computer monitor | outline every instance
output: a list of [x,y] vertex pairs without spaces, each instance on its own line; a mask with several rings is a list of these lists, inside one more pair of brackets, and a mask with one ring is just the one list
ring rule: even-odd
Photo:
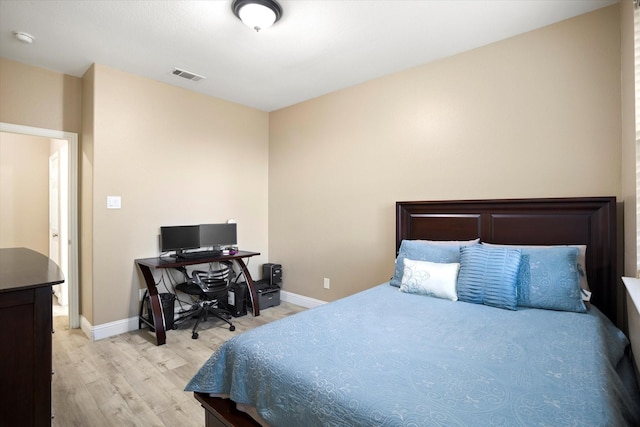
[[161,252],[175,251],[180,252],[186,249],[194,249],[200,247],[200,230],[198,225],[189,225],[185,226],[164,226],[160,227],[160,240]]
[[237,245],[237,224],[233,223],[222,223],[218,224],[200,224],[200,247],[218,247],[233,246]]

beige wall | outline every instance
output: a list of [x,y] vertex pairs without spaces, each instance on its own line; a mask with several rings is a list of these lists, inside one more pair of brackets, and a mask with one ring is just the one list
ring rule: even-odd
[[[82,79],[48,70],[30,66],[0,57],[0,122],[46,129],[76,133],[80,135],[82,127]],[[83,303],[87,295],[91,293],[90,282],[83,281],[86,272],[91,270],[90,261],[84,256],[91,248],[84,239],[83,231],[81,228],[79,253],[80,259],[80,279],[79,283],[81,299],[80,314],[91,319],[91,306]],[[78,184],[80,193],[78,202],[80,210],[84,210],[82,195],[83,187],[89,183],[80,178]],[[81,213],[78,219],[80,224],[88,222],[88,218]],[[82,151],[82,138],[80,138],[79,156]],[[82,166],[82,159],[78,163]]]
[[83,76],[82,81],[82,126],[81,137],[82,143],[79,152],[79,197],[81,201],[78,214],[79,239],[80,289],[80,313],[93,325],[93,252],[93,162],[94,140],[93,136],[94,128],[94,74],[95,66],[91,66]]
[[[219,222],[232,218],[237,219],[239,244],[243,248],[263,253],[250,261],[249,268],[253,275],[259,277],[259,266],[268,260],[267,218],[268,182],[268,113],[180,89],[97,65],[92,67],[79,79],[0,58],[0,121],[10,123],[79,133],[82,137],[79,151],[80,303],[81,314],[94,326],[135,317],[138,311],[138,297],[142,279],[133,262],[135,258],[154,256],[158,253],[157,234],[160,225]],[[106,195],[121,195],[123,206],[121,210],[106,210]]]
[[[397,200],[609,195],[632,198],[631,172],[620,165],[631,149],[623,119],[630,107],[621,96],[620,74],[627,89],[629,65],[620,61],[620,7],[615,6],[447,59],[376,80],[269,114],[96,65],[80,79],[0,59],[0,121],[80,133],[80,226],[81,312],[94,326],[135,316],[141,279],[132,259],[157,255],[157,233],[160,225],[238,220],[240,247],[262,252],[262,256],[251,261],[250,269],[257,278],[262,262],[283,263],[286,290],[329,301],[389,279],[392,271],[394,254],[394,204]],[[121,195],[122,210],[106,210],[106,195]],[[623,19],[622,49],[630,43]],[[331,278],[331,290],[322,289],[323,277]],[[635,224],[625,232],[627,241],[635,235]],[[199,184],[180,185],[178,178]]]
[[[636,178],[636,139],[635,116],[635,89],[634,46],[634,29],[633,6],[632,2],[626,1],[621,3],[621,35],[622,101],[622,192],[624,203],[624,251],[625,255],[624,264],[624,275],[635,278],[638,270],[636,234],[637,213],[636,204],[637,199]],[[621,292],[620,297],[624,297]]]
[[0,122],[77,133],[81,131],[81,79],[52,71],[26,65],[0,57]]
[[[621,178],[622,197],[624,202],[623,213],[623,220],[624,228],[622,250],[624,254],[623,275],[631,277],[636,277],[640,267],[638,266],[637,239],[636,229],[637,225],[636,142],[635,109],[635,90],[634,39],[634,28],[633,5],[631,1],[623,1],[621,5],[621,82],[622,86],[621,95],[622,114],[621,123],[621,139],[622,155]],[[626,300],[626,287],[620,286],[624,291],[618,292],[618,306],[625,306]],[[625,328],[627,318],[624,312],[623,321],[617,321]]]
[[[394,202],[402,200],[457,199],[621,195],[620,172],[621,168],[620,19],[618,6],[614,6],[456,56],[362,84],[272,113],[270,117],[269,212],[270,259],[283,264],[285,290],[324,300],[333,300],[388,280],[392,274],[395,251]],[[323,277],[331,278],[331,290],[323,290]]]
[[49,181],[48,175],[50,147],[49,139],[31,136],[0,132],[0,247],[26,247],[37,251],[45,255],[49,253],[48,231]]
[[[92,90],[93,106],[92,125],[85,125],[93,135],[86,161],[93,170],[82,180],[92,178],[92,238],[93,324],[97,325],[135,316],[138,310],[138,297],[142,279],[133,259],[158,256],[159,226],[224,222],[231,217],[237,220],[239,247],[260,252],[261,256],[252,258],[249,267],[252,274],[258,276],[258,267],[268,260],[268,114],[251,108],[213,98],[95,64],[92,71]],[[122,196],[122,209],[107,210],[106,196]]]

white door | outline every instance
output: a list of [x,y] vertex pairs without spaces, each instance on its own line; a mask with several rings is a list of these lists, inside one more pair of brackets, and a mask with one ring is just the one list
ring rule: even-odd
[[[63,169],[61,164],[65,154],[59,150],[53,153],[49,158],[49,256],[62,270],[66,278],[66,265],[65,258],[66,247],[63,247],[65,242],[61,209],[65,206],[61,201],[65,192],[61,172]],[[66,306],[68,302],[67,282],[54,286],[54,291],[60,305]]]

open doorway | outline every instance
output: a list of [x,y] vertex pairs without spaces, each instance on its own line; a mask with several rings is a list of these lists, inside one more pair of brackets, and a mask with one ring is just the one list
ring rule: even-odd
[[[78,152],[78,141],[77,134],[73,133],[4,123],[0,123],[0,138],[6,141],[14,137],[23,137],[40,150],[44,151],[45,158],[44,165],[39,166],[35,174],[43,175],[47,183],[43,194],[37,190],[33,190],[33,197],[23,197],[19,194],[22,188],[26,188],[30,179],[19,179],[19,171],[10,172],[13,166],[26,168],[30,159],[22,152],[17,152],[12,160],[10,151],[6,151],[3,160],[3,174],[7,180],[14,179],[18,182],[3,184],[1,197],[3,201],[3,208],[9,211],[2,216],[8,218],[9,226],[3,226],[2,233],[3,245],[12,244],[12,234],[20,232],[20,239],[28,242],[32,249],[38,250],[55,260],[65,273],[65,287],[55,289],[56,295],[54,301],[60,301],[68,310],[70,328],[80,328],[79,303],[78,262],[78,206],[77,202]],[[32,227],[20,218],[16,218],[16,212],[21,216],[29,213],[45,215],[44,226]],[[23,227],[22,231],[13,228],[13,224]],[[15,206],[16,203],[28,203],[28,206]]]

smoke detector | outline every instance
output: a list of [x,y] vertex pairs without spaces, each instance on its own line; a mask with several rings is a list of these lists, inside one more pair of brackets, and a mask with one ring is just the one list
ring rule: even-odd
[[14,31],[13,34],[14,38],[18,40],[23,43],[30,44],[33,42],[34,38],[33,36],[27,33],[23,32]]
[[176,68],[175,68],[172,73],[173,75],[193,81],[198,81],[207,78],[204,76],[200,75],[184,70]]

